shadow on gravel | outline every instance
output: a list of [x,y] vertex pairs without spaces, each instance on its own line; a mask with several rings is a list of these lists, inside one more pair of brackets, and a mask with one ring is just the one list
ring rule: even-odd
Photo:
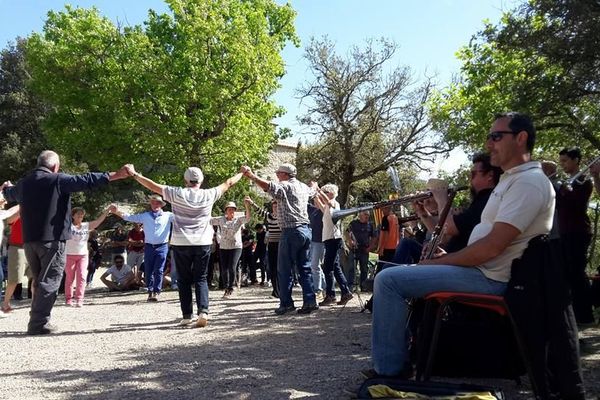
[[[62,332],[57,335],[92,335],[94,342],[111,342],[108,336],[115,332],[131,332],[131,340],[137,340],[136,331],[145,335],[134,353],[122,351],[115,347],[110,359],[120,359],[126,367],[112,368],[101,358],[102,368],[92,371],[85,369],[73,370],[39,369],[20,374],[4,374],[4,380],[13,377],[62,383],[52,387],[54,398],[85,400],[124,399],[155,399],[159,400],[200,399],[278,400],[283,399],[346,399],[343,389],[356,387],[360,380],[359,370],[369,368],[371,315],[359,313],[355,302],[344,308],[338,306],[325,308],[306,316],[291,313],[280,317],[273,314],[274,300],[241,295],[231,300],[214,300],[208,327],[201,329],[179,328],[176,320],[136,323],[113,324],[103,329],[91,329],[80,332]],[[588,395],[598,395],[600,360],[600,333],[597,329],[585,331],[586,352],[583,358],[584,373]],[[477,381],[464,378],[458,381],[502,387],[508,400],[527,399],[531,397],[524,387],[516,387],[514,382],[494,380]],[[159,346],[145,346],[150,336]],[[23,333],[7,332],[19,337]],[[128,297],[116,303],[129,302]],[[243,308],[252,304],[252,310]]]
[[[360,370],[368,367],[369,347],[368,338],[364,333],[370,324],[370,316],[345,312],[341,319],[333,310],[323,310],[307,316],[293,314],[278,317],[273,314],[272,301],[266,299],[264,309],[248,311],[237,310],[240,304],[222,304],[206,329],[183,329],[175,326],[173,321],[131,326],[127,324],[110,326],[103,330],[94,329],[83,332],[62,332],[57,335],[98,334],[100,340],[112,331],[138,331],[142,329],[157,330],[157,335],[164,335],[176,328],[182,335],[198,335],[196,344],[177,345],[177,335],[170,336],[175,345],[162,351],[147,351],[141,345],[138,354],[124,353],[118,354],[131,368],[104,369],[99,371],[74,370],[46,371],[40,369],[26,372],[30,378],[64,383],[54,389],[60,398],[97,400],[102,399],[257,399],[263,400],[297,398],[309,399],[326,398],[345,398],[344,387],[356,385]],[[210,340],[203,341],[203,335],[211,331]],[[255,298],[247,301],[255,304],[263,304]],[[226,334],[235,329],[235,336]],[[344,371],[342,377],[334,371]],[[10,379],[8,374],[3,378]]]

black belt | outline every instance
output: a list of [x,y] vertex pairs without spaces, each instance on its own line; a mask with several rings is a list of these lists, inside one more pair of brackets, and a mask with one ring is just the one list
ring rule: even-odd
[[151,246],[153,248],[157,248],[168,244],[167,242],[163,242],[165,243],[157,244],[146,243],[146,245]]

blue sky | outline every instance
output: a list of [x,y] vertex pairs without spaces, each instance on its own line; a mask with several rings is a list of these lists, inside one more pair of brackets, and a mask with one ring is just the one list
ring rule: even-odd
[[[275,96],[275,100],[287,109],[287,113],[276,121],[280,126],[289,127],[295,134],[302,130],[295,118],[304,111],[295,95],[295,91],[306,79],[310,79],[310,73],[303,59],[303,45],[308,43],[311,37],[319,37],[326,35],[335,42],[338,52],[343,54],[353,45],[362,45],[365,39],[384,37],[394,40],[400,47],[394,62],[411,67],[415,79],[420,79],[425,74],[435,74],[440,85],[447,84],[460,67],[455,57],[455,52],[469,41],[472,35],[482,28],[484,18],[497,22],[503,11],[509,11],[519,0],[294,0],[290,2],[297,12],[296,29],[302,43],[300,48],[289,46],[282,52],[287,65],[287,73],[281,82],[282,87]],[[141,23],[147,15],[147,10],[167,11],[164,1],[154,0],[135,1],[95,0],[75,0],[68,2],[57,0],[0,0],[0,46],[4,47],[7,42],[18,36],[26,36],[33,31],[41,31],[48,9],[61,10],[65,3],[85,7],[95,6],[105,15],[120,22],[133,25]],[[446,169],[453,169],[455,165],[465,161],[458,152],[450,160],[437,165]]]

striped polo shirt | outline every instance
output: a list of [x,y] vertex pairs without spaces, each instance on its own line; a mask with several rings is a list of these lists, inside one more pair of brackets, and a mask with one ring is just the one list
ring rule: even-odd
[[211,245],[214,231],[210,223],[213,204],[222,196],[221,191],[218,186],[210,189],[188,188],[165,186],[162,192],[163,198],[171,204],[174,216],[173,223],[173,227],[170,244],[177,246],[188,246]]
[[259,215],[265,219],[267,223],[267,232],[268,230],[267,241],[270,243],[275,243],[280,241],[281,235],[281,229],[278,223],[277,217],[273,215],[273,213],[257,206],[255,206],[258,215]]

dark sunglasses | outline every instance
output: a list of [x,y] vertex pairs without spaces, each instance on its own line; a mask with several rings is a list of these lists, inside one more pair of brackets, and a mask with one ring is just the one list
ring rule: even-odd
[[497,142],[501,140],[505,134],[511,134],[516,135],[520,132],[508,131],[493,131],[489,133],[488,132],[487,138],[488,140],[492,140],[493,142]]

